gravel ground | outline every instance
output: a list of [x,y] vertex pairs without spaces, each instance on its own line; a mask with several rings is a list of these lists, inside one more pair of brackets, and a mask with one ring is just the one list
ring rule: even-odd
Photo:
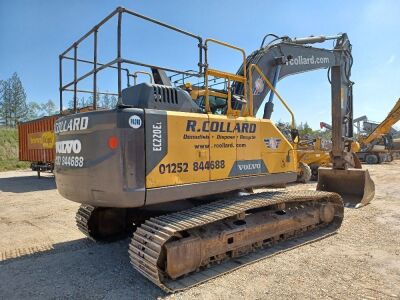
[[[127,253],[128,239],[110,244],[95,244],[86,239],[75,227],[74,215],[79,205],[64,199],[56,192],[54,180],[51,175],[37,179],[34,173],[27,171],[0,172],[0,299],[43,298],[55,298],[152,299],[156,298],[179,299],[235,299],[298,298],[371,299],[400,299],[400,160],[388,164],[368,167],[376,186],[376,197],[370,205],[357,210],[346,208],[344,223],[337,234],[325,239],[258,262],[183,292],[167,295],[131,268]],[[288,189],[315,189],[315,184],[292,185]]]

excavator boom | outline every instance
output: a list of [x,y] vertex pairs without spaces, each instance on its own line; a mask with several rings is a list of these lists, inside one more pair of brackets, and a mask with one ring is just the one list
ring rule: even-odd
[[395,105],[384,120],[363,140],[364,145],[365,144],[369,144],[373,142],[376,139],[380,137],[389,133],[393,125],[400,120],[400,98],[399,98],[396,103]]
[[[318,190],[340,193],[346,203],[352,206],[357,207],[368,204],[374,195],[374,184],[369,175],[368,170],[353,170],[361,167],[359,160],[351,150],[351,141],[353,137],[353,94],[352,89],[353,83],[350,78],[353,61],[351,53],[352,46],[346,33],[335,36],[326,37],[322,36],[291,39],[287,37],[278,37],[274,35],[268,35],[264,38],[261,48],[255,51],[247,58],[246,67],[255,64],[273,84],[274,88],[280,79],[292,75],[320,69],[328,69],[328,78],[331,84],[332,132],[332,149],[331,154],[332,168],[321,168],[318,177]],[[258,111],[269,92],[269,98],[264,107],[263,119],[270,119],[273,111],[273,100],[274,94],[269,86],[263,85],[259,75],[253,70],[251,85],[255,87],[251,92],[254,100],[253,105],[254,114]],[[309,45],[324,42],[328,40],[335,40],[335,46],[331,49],[318,48]],[[244,85],[239,83],[234,86],[234,92],[239,94],[243,92]],[[274,40],[264,47],[264,42],[268,36],[273,36]],[[242,75],[245,69],[243,64],[237,73]],[[346,184],[340,179],[346,177]]]

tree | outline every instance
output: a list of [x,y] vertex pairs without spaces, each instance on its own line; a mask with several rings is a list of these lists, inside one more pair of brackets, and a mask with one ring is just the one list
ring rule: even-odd
[[4,86],[4,81],[0,79],[0,107],[2,106],[3,102]]
[[77,107],[83,108],[84,107],[91,105],[90,102],[90,100],[89,99],[85,99],[85,98],[83,95],[81,99],[78,98],[77,100],[78,104],[77,102]]
[[26,121],[38,118],[47,115],[52,115],[56,113],[56,106],[52,100],[49,100],[41,105],[34,101],[27,103],[26,99],[27,97],[24,88],[20,79],[15,72],[11,77],[6,80],[0,80],[0,119],[4,122],[6,126],[16,126],[17,123],[21,121]]
[[[107,94],[103,94],[100,101],[100,106],[104,108],[111,109],[115,108],[115,107],[117,103],[117,97],[114,95]],[[108,94],[108,91],[107,92]]]
[[301,135],[309,135],[313,133],[313,131],[311,127],[309,126],[307,122],[305,122],[301,131],[300,132]]
[[289,123],[288,122],[284,122],[280,120],[279,121],[275,123],[277,127],[285,137],[289,140],[291,140],[291,127]]
[[17,74],[18,73],[14,73],[10,79],[11,91],[12,96],[11,103],[11,116],[10,121],[11,121],[10,125],[14,127],[17,123],[19,121],[25,117],[27,113],[26,94],[21,81]]
[[1,100],[0,115],[1,117],[4,121],[6,126],[10,126],[11,124],[11,110],[12,96],[12,92],[9,78],[8,80],[2,80],[1,83]]
[[[90,103],[91,99],[86,100],[84,96],[80,97],[82,98],[77,97],[77,101],[76,105],[77,109],[84,107],[90,104],[87,103]],[[74,98],[72,97],[68,102],[68,109],[71,109],[71,111],[74,107]]]
[[5,122],[4,118],[3,120],[2,112],[4,100],[4,91],[5,93],[4,86],[4,81],[2,80],[0,80],[0,121],[4,121]]
[[111,104],[109,108],[112,109],[116,107],[118,100],[116,96],[114,95],[112,95],[111,98]]
[[[101,106],[101,99],[99,93],[99,89],[97,89],[96,98],[96,105],[97,107]],[[93,95],[92,93],[90,97],[89,95],[87,102],[86,103],[87,106],[90,105],[92,106],[93,104]]]
[[110,108],[111,104],[111,100],[109,95],[107,94],[103,94],[102,99],[101,97],[101,102],[100,106],[106,108]]
[[47,102],[42,104],[40,108],[45,112],[45,115],[49,115],[48,116],[56,114],[57,112],[55,103],[50,99]]
[[74,99],[72,98],[68,101],[68,105],[67,109],[73,109],[74,105]]
[[24,119],[28,112],[26,101],[26,94],[21,81],[16,73],[14,73],[11,78],[1,81],[0,95],[1,97],[0,116],[5,122],[5,126],[15,126],[19,121]]
[[40,106],[37,102],[31,101],[33,102],[29,102],[27,106],[28,106],[28,110],[27,114],[24,119],[24,121],[28,121],[31,120],[36,119],[43,116],[42,109],[41,104]]

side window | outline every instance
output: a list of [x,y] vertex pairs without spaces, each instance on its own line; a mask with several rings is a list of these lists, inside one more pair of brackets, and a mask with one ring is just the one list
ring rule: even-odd
[[220,115],[225,115],[226,113],[227,106],[226,99],[218,97],[212,96],[210,96],[209,99],[210,103],[210,107],[213,114]]
[[[227,111],[227,100],[226,98],[213,95],[209,95],[209,101],[211,112],[212,114],[217,115],[226,115]],[[241,110],[243,105],[245,102],[242,97],[240,97],[236,95],[232,95],[231,104],[233,109],[237,110]],[[205,97],[203,96],[199,96],[196,100],[196,102],[203,111],[205,111]]]
[[[212,114],[217,115],[225,115],[226,113],[227,106],[226,99],[223,98],[210,95],[209,97],[209,101],[210,107]],[[199,96],[196,101],[200,108],[204,110],[205,112],[205,97],[203,96]]]

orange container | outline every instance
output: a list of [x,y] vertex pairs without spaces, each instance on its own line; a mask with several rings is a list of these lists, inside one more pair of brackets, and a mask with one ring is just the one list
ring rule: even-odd
[[54,122],[61,116],[56,115],[54,116],[43,117],[38,119],[18,124],[19,148],[19,161],[27,161],[35,163],[54,163],[55,155],[55,145]]

